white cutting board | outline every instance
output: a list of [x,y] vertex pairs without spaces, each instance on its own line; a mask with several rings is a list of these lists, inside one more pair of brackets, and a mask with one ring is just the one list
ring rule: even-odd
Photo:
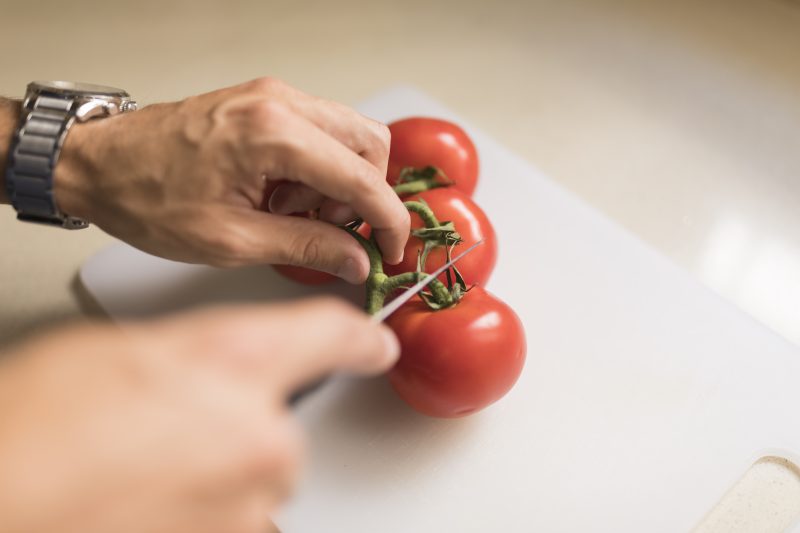
[[[800,460],[800,427],[795,416],[800,405],[800,351],[710,291],[645,244],[560,187],[525,162],[423,94],[403,87],[384,92],[358,107],[364,113],[384,121],[415,114],[449,117],[467,127],[482,157],[481,180],[476,197],[494,223],[500,239],[500,258],[489,288],[516,308],[528,332],[528,361],[519,382],[506,398],[478,415],[458,420],[434,420],[416,414],[395,398],[383,380],[337,380],[303,401],[296,411],[309,433],[311,464],[299,495],[277,520],[285,532],[588,532],[688,532],[758,457],[770,454]],[[83,283],[113,317],[145,315],[211,301],[277,299],[318,292],[281,280],[268,267],[227,271],[164,261],[118,243],[91,258],[81,271]],[[329,289],[358,300],[360,292],[341,284]]]

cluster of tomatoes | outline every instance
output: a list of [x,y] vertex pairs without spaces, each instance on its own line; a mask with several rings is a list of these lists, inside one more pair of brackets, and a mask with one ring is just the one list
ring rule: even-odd
[[[454,297],[446,306],[432,305],[429,298],[414,298],[388,318],[387,323],[397,334],[402,350],[398,363],[389,373],[390,382],[401,398],[417,411],[435,417],[458,417],[474,413],[504,396],[517,380],[524,364],[526,351],[525,333],[519,318],[509,306],[484,290],[496,263],[498,248],[496,234],[487,216],[471,197],[477,185],[479,169],[478,155],[470,138],[460,127],[444,120],[416,117],[398,121],[389,125],[392,136],[387,179],[407,205],[415,204],[436,217],[428,217],[427,228],[435,219],[442,226],[451,227],[457,240],[452,244],[429,245],[424,254],[426,222],[411,209],[412,233],[406,246],[403,261],[397,265],[383,264],[384,274],[396,277],[409,272],[432,271],[445,264],[451,254],[482,239],[482,244],[461,259],[452,272],[440,275],[439,281],[446,284]],[[309,284],[323,283],[332,279],[329,275],[292,267],[276,266],[278,271],[296,281]],[[367,238],[369,229],[362,226],[358,232]]]

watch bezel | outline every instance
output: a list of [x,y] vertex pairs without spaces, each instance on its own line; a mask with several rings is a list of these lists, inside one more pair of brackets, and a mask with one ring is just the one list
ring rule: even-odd
[[125,90],[113,87],[81,82],[59,81],[34,81],[28,84],[27,89],[27,93],[40,93],[44,92],[67,97],[93,96],[111,98],[129,98],[130,96]]

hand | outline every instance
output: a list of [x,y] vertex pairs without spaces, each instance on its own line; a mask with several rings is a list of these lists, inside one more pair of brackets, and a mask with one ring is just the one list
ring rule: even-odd
[[180,315],[160,321],[128,325],[123,332],[109,326],[86,326],[63,331],[21,347],[0,360],[0,532],[43,532],[81,533],[264,532],[268,515],[290,492],[300,467],[302,447],[298,430],[284,403],[288,395],[302,384],[336,369],[369,374],[389,369],[398,355],[397,341],[387,327],[373,324],[364,313],[335,300],[315,300],[269,307],[221,308]]
[[[225,266],[264,263],[293,264],[326,271],[356,284],[365,280],[369,269],[367,256],[354,239],[328,222],[343,223],[359,215],[375,229],[377,241],[388,263],[400,262],[409,230],[409,215],[385,179],[389,147],[388,128],[344,106],[309,96],[277,80],[265,78],[169,104],[152,105],[136,112],[74,126],[67,138],[55,175],[55,194],[62,212],[87,219],[113,235],[145,251],[171,259]],[[291,213],[319,208],[321,221],[285,216]],[[267,192],[271,214],[259,209]]]

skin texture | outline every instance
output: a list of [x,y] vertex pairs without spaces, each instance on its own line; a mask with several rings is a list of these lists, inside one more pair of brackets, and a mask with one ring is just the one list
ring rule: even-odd
[[400,359],[389,375],[392,385],[403,400],[420,413],[435,417],[451,418],[469,415],[497,401],[508,392],[517,380],[522,370],[526,354],[526,345],[524,329],[518,317],[510,307],[480,287],[475,287],[465,295],[461,301],[453,307],[433,312],[418,298],[404,305],[386,321],[400,340],[402,350]]
[[7,164],[8,148],[19,119],[21,102],[0,98],[0,170],[0,186],[0,203],[8,203],[5,187],[4,178],[4,170]]
[[[276,79],[262,78],[237,86],[185,99],[181,102],[152,105],[135,112],[76,125],[68,135],[54,176],[56,197],[62,212],[89,220],[111,234],[153,254],[177,260],[227,266],[265,263],[298,265],[328,272],[354,283],[365,281],[369,263],[363,250],[330,222],[359,215],[377,229],[378,242],[389,263],[400,261],[409,226],[408,214],[385,180],[389,143],[388,128],[342,105],[307,95]],[[282,215],[320,207],[322,220],[311,221]],[[269,182],[284,181],[270,193],[269,213],[260,210]],[[2,124],[4,130],[13,130],[13,124]]]
[[[80,533],[265,532],[268,514],[290,493],[302,461],[301,437],[285,407],[285,398],[301,384],[335,370],[372,373],[388,370],[398,355],[397,341],[387,327],[372,324],[363,312],[331,300],[265,307],[220,308],[125,326],[124,332],[109,326],[77,326],[46,335],[2,354],[0,365],[0,533]],[[271,263],[299,265],[328,272],[352,282],[363,282],[369,269],[364,249],[334,224],[360,215],[378,229],[378,243],[389,261],[399,262],[408,236],[409,214],[385,180],[389,143],[388,129],[342,105],[309,96],[277,80],[264,78],[177,102],[153,105],[132,113],[75,125],[68,135],[54,174],[54,194],[62,212],[86,219],[138,248],[165,258],[223,266]],[[19,119],[20,102],[0,99],[0,164],[5,166],[10,140]],[[284,215],[319,208],[318,221]],[[0,172],[0,202],[6,202],[4,172]]]
[[[394,363],[399,351],[393,335],[385,326],[372,324],[364,313],[336,300],[315,300],[265,307],[207,309],[152,322],[128,324],[123,331],[109,326],[86,326],[59,331],[14,349],[0,361],[0,532],[169,533],[180,531],[199,533],[264,533],[268,516],[292,491],[303,461],[302,438],[285,404],[287,396],[301,385],[336,370],[367,374],[385,371]],[[307,335],[309,324],[314,324],[315,335]]]
[[[468,286],[477,284],[483,286],[487,284],[495,266],[498,251],[497,236],[488,218],[479,206],[468,196],[452,187],[444,187],[403,198],[410,201],[422,199],[427,203],[440,221],[452,221],[463,240],[462,244],[456,246],[453,251],[453,255],[479,240],[484,239],[483,243],[458,262],[457,267]],[[403,261],[396,265],[385,264],[384,269],[388,276],[416,270],[418,253],[424,246],[422,241],[416,237],[411,236],[405,248]],[[447,262],[445,247],[438,247],[430,252],[424,268],[429,273]],[[412,228],[423,228],[424,224],[417,214],[411,213]],[[446,275],[442,274],[439,279],[446,284]]]
[[472,142],[467,135],[459,126],[443,120],[424,117],[412,117],[389,124],[391,140],[387,179],[390,184],[395,185],[401,170],[405,167],[422,168],[428,166],[435,166],[442,170],[453,183],[455,187],[470,197],[473,193],[477,183],[479,164],[477,152]]
[[[290,265],[273,265],[274,270],[286,278],[298,283],[306,285],[317,286],[328,284],[335,281],[336,277],[328,273],[303,267]],[[368,238],[371,231],[368,224],[362,224],[358,231],[363,236]],[[310,212],[300,214],[296,213],[291,216],[300,216],[310,218],[315,218],[319,216],[317,212]]]

